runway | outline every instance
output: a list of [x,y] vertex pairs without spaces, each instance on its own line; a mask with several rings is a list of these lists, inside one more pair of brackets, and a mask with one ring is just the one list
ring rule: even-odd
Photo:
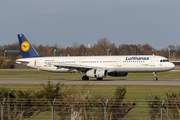
[[[66,85],[150,85],[155,86],[153,85],[160,86],[179,86],[180,84],[180,80],[160,80],[156,81],[152,80],[138,80],[124,79],[116,80],[110,79],[100,80],[98,81],[94,79],[90,79],[89,81],[83,81],[79,79],[51,79],[54,85],[55,84],[59,82],[61,82],[65,84]],[[46,84],[46,81],[49,79],[24,79],[14,78],[10,78],[6,79],[2,78],[0,80],[0,84],[42,84],[42,83]]]

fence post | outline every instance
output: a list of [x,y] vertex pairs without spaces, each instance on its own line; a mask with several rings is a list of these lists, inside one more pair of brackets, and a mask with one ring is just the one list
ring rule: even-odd
[[2,103],[0,100],[1,106],[1,120],[3,120],[3,106],[6,99],[5,97]]
[[107,99],[106,103],[102,102],[104,101],[102,99],[101,101],[104,107],[104,120],[106,120],[106,110],[107,104],[109,100]]
[[52,120],[54,120],[53,107],[56,100],[56,97],[53,102],[53,103],[49,100],[51,99],[48,99],[51,105],[52,111]]
[[163,120],[163,111],[164,99],[162,103],[162,105],[159,100],[158,100],[161,110],[161,120]]

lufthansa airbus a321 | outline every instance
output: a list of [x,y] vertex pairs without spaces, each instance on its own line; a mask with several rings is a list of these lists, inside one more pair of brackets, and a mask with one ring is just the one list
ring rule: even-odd
[[154,76],[154,80],[158,80],[157,76],[156,78],[156,73],[159,72],[168,71],[174,69],[175,65],[165,58],[165,57],[153,55],[131,55],[125,56],[127,55],[121,56],[78,56],[56,57],[44,57],[40,56],[23,34],[18,34],[18,37],[22,54],[23,59],[17,59],[15,63],[20,64],[26,65],[29,67],[52,72],[67,73],[82,73],[86,74],[82,77],[82,80],[89,80],[89,77],[94,78],[98,79],[96,80],[101,80],[108,75],[111,76],[118,77],[127,76],[129,72],[134,72],[132,73],[141,72],[153,72]]

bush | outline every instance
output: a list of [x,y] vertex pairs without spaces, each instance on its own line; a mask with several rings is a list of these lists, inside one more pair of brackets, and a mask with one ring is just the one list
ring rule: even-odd
[[108,110],[107,108],[108,114],[107,112],[108,119],[115,120],[120,119],[118,120],[123,119],[124,116],[128,113],[129,113],[130,110],[134,108],[136,104],[136,100],[127,101],[123,101],[124,97],[125,99],[126,92],[126,88],[125,86],[123,87],[118,86],[114,93],[114,97],[110,99],[108,105]]
[[40,94],[39,94],[41,98],[53,99],[56,98],[58,99],[62,99],[62,93],[63,95],[62,91],[62,87],[65,85],[60,82],[55,85],[53,85],[53,84],[49,79],[47,82],[47,86],[46,84],[42,84],[43,88],[44,89],[40,91]]
[[14,68],[14,62],[12,61],[7,61],[3,60],[5,61],[2,60],[1,68]]
[[172,120],[176,120],[180,119],[180,92],[176,93],[172,92],[174,93],[166,93],[166,99],[164,99],[160,98],[160,97],[156,95],[152,95],[146,96],[146,98],[149,108],[149,115],[150,115],[152,120],[160,119],[161,117],[160,107],[159,102],[162,103],[163,99],[164,101],[163,110],[163,118],[165,119]]
[[125,98],[126,91],[126,87],[125,86],[123,87],[118,86],[114,93],[115,98],[119,101],[120,100],[121,100]]
[[[59,115],[61,119],[64,119],[69,118],[70,114],[72,116],[77,114],[80,116],[74,116],[75,120],[79,117],[86,119],[87,118],[91,119],[92,118],[90,117],[99,119],[104,117],[104,107],[101,102],[102,99],[106,99],[101,95],[96,95],[94,96],[89,93],[89,91],[87,92],[88,85],[82,85],[82,89],[79,89],[79,86],[75,86],[67,87],[63,92],[61,87],[65,86],[60,82],[54,85],[49,79],[46,84],[42,84],[43,88],[43,89],[38,91],[34,91],[31,89],[25,91],[19,90],[13,90],[5,88],[4,87],[0,88],[0,97],[3,98],[7,98],[4,109],[4,119],[24,119],[31,118],[37,115],[41,112],[48,111],[51,109],[48,99],[52,99],[56,98],[56,101],[54,105],[54,111]],[[114,97],[110,98],[107,107],[107,119],[115,120],[119,119],[119,120],[123,118],[130,110],[134,108],[136,104],[136,100],[128,101],[122,101],[125,97],[126,91],[126,87],[117,87],[117,88],[114,93]]]

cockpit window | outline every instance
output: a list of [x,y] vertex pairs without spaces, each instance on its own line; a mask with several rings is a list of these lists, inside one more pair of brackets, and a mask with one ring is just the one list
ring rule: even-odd
[[164,60],[160,60],[160,62],[169,62],[169,60],[165,59]]

